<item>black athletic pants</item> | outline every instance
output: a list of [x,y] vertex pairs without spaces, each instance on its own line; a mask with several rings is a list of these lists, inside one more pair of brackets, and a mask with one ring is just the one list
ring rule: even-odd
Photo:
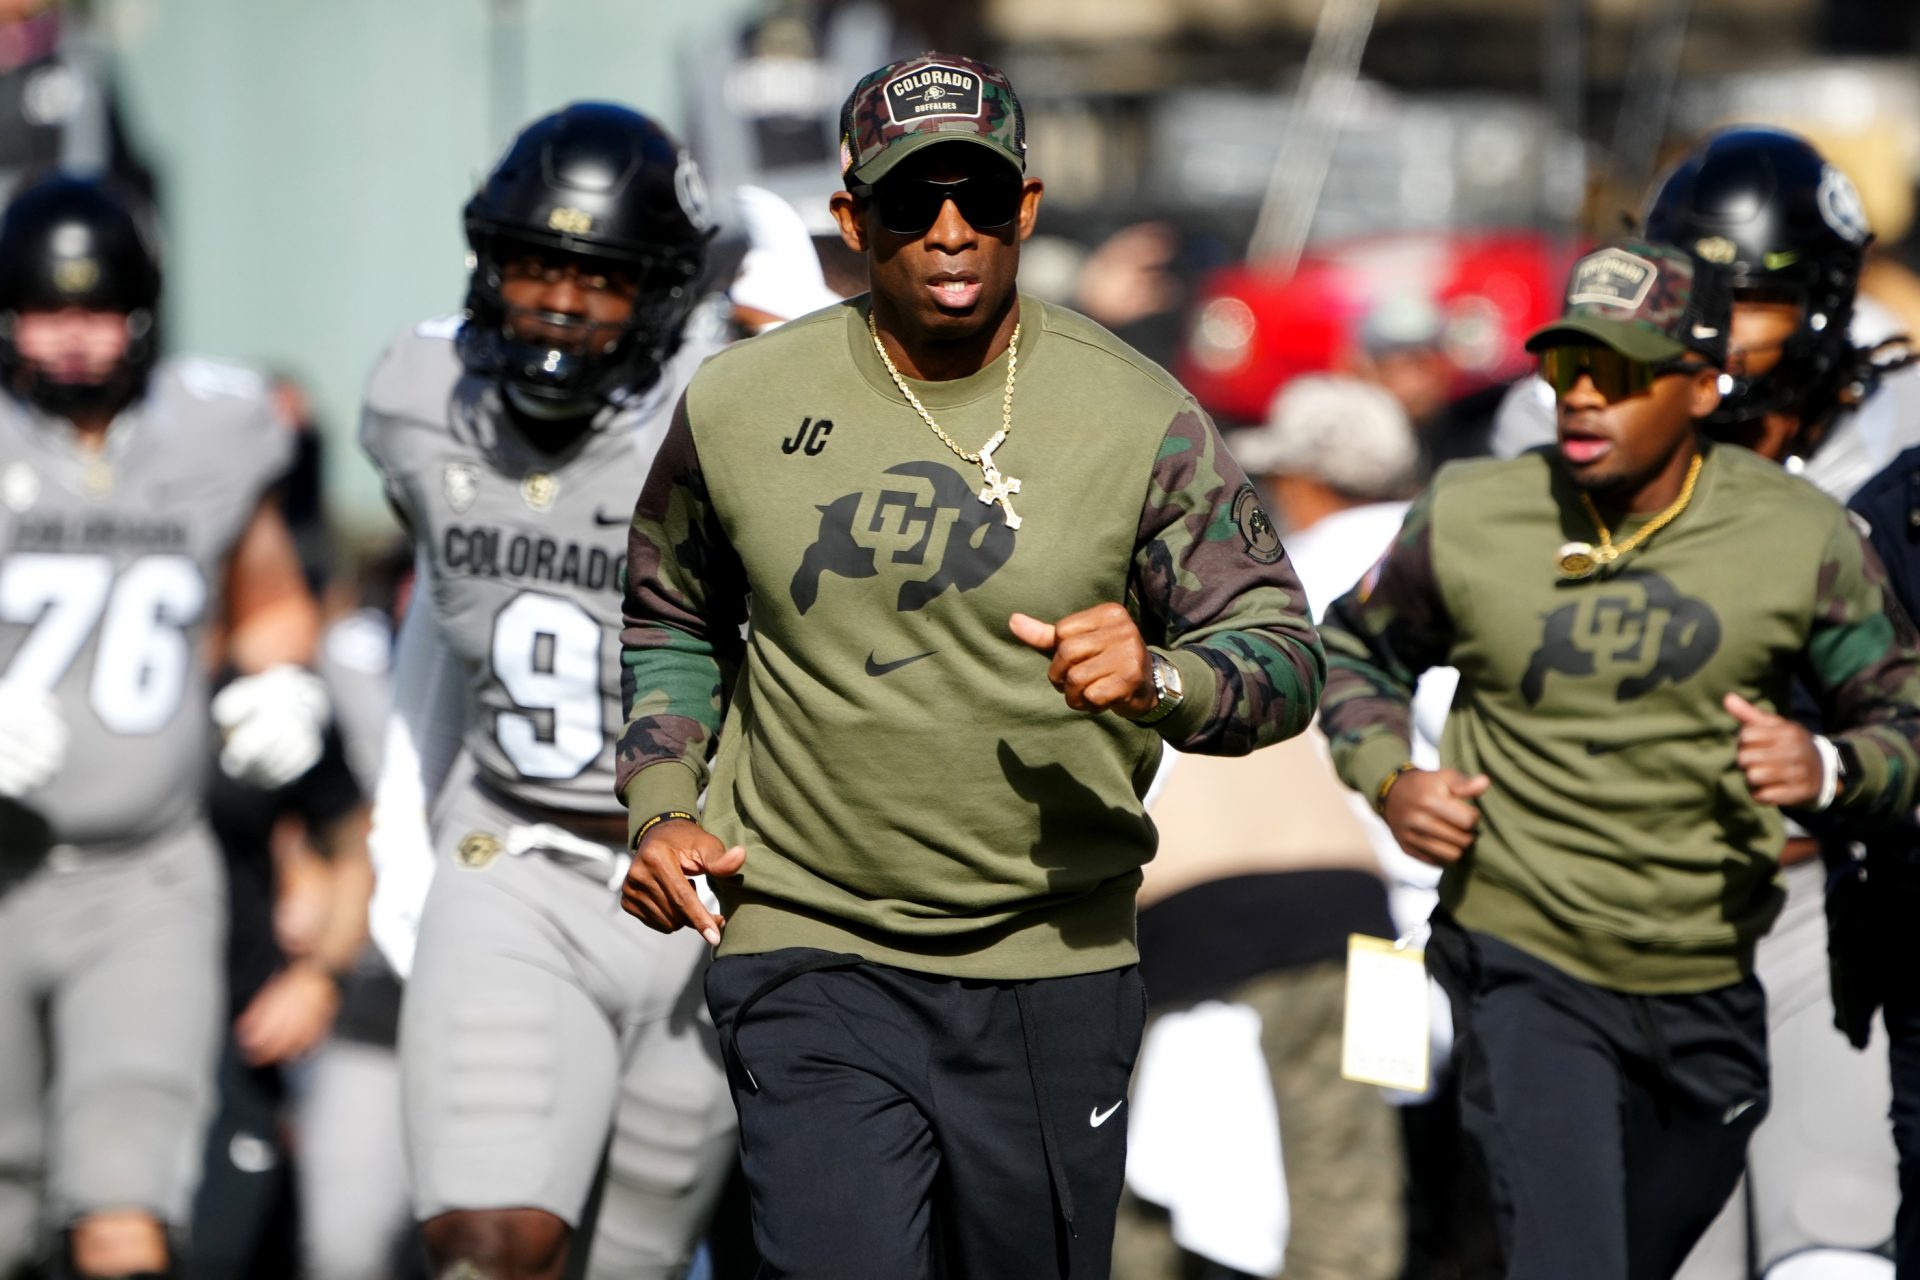
[[819,951],[794,949],[717,959],[706,976],[708,1000],[727,1057],[753,1211],[755,1239],[771,1280],[1107,1280],[1125,1159],[1126,1095],[1146,1016],[1144,989],[1133,967],[1073,977],[1016,982],[940,978]]
[[[1901,1200],[1896,1219],[1895,1250],[1898,1280],[1920,1280],[1920,979],[1911,956],[1913,915],[1907,915],[1898,928],[1890,927],[1883,932],[1884,964],[1883,1017],[1888,1034],[1892,1093],[1891,1120],[1899,1161]],[[1881,889],[1910,910],[1920,906],[1920,884],[1910,880],[1898,885],[1887,884]]]
[[1757,979],[1691,995],[1635,996],[1593,986],[1495,938],[1463,930],[1442,912],[1436,913],[1427,963],[1453,1003],[1463,1125],[1481,1152],[1490,1178],[1510,1280],[1668,1280],[1727,1199],[1741,1174],[1748,1139],[1769,1107],[1764,995]]

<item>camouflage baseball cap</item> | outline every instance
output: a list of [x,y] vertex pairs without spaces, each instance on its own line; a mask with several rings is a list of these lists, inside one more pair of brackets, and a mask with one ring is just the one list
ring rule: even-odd
[[872,185],[912,153],[939,142],[964,141],[987,147],[1024,174],[1026,145],[1023,112],[1009,80],[999,69],[977,60],[928,51],[869,73],[856,86],[841,110],[841,170],[847,183]]
[[1572,341],[1600,341],[1631,360],[1661,364],[1694,352],[1719,367],[1726,361],[1732,297],[1720,273],[1680,248],[1624,238],[1589,254],[1575,264],[1567,289],[1563,316],[1529,335],[1525,346],[1531,353]]

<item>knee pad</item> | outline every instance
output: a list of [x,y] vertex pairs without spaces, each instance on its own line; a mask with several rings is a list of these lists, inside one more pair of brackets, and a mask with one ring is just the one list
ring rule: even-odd
[[1894,1280],[1895,1266],[1893,1262],[1875,1253],[1829,1248],[1815,1248],[1795,1253],[1764,1270],[1764,1280]]

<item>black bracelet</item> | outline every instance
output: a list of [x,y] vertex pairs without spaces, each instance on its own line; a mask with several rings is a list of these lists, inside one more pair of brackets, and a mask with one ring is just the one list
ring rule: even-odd
[[698,816],[690,812],[679,810],[669,810],[657,814],[647,819],[638,829],[633,838],[632,847],[637,848],[648,832],[656,826],[668,821],[679,820],[698,823]]

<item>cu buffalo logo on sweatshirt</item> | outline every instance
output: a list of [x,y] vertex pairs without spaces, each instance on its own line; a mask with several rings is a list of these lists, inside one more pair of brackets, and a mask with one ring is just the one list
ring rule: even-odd
[[899,612],[917,611],[949,589],[966,592],[983,584],[1010,559],[1016,542],[1001,505],[981,503],[970,483],[952,468],[939,463],[915,461],[891,467],[883,474],[894,479],[875,491],[855,491],[819,508],[821,518],[817,536],[805,553],[789,588],[796,608],[804,615],[819,598],[822,575],[832,574],[852,580],[903,574],[895,605]]
[[1541,702],[1549,675],[1616,680],[1614,700],[1623,703],[1637,699],[1668,681],[1677,684],[1700,672],[1720,648],[1721,623],[1705,602],[1681,594],[1668,580],[1657,573],[1629,570],[1609,579],[1597,589],[1582,590],[1577,599],[1545,615],[1541,642],[1530,658],[1520,689],[1529,706]]

